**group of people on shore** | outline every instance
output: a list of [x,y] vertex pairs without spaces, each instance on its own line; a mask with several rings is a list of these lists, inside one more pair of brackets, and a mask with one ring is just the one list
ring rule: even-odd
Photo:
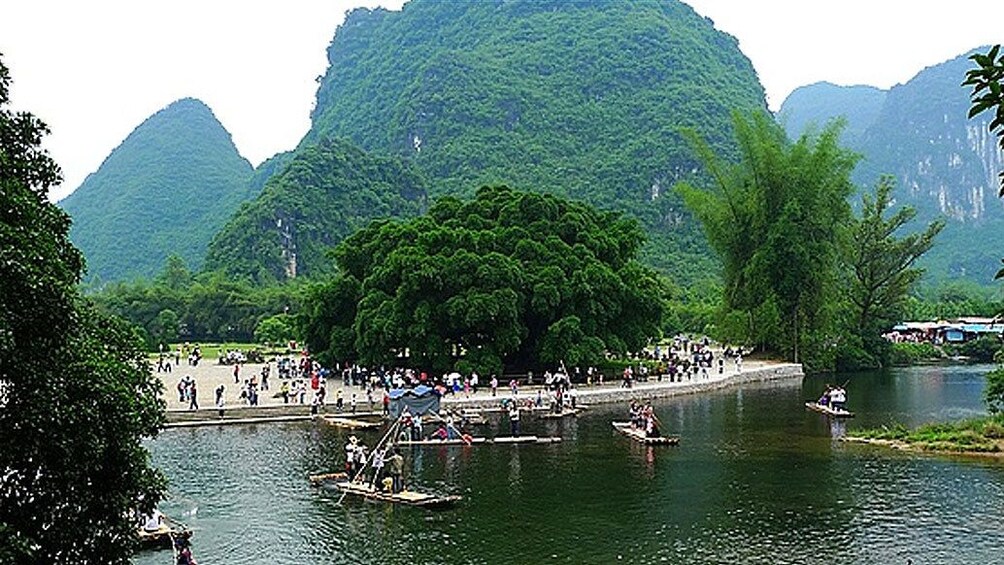
[[197,384],[194,378],[190,375],[185,375],[177,384],[176,389],[178,393],[179,403],[183,404],[188,403],[188,409],[193,410],[198,409],[198,397]]

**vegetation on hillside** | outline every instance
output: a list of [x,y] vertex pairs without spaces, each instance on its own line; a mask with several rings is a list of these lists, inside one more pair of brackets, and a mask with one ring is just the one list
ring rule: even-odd
[[[858,186],[870,185],[883,175],[891,175],[897,180],[897,188],[892,195],[897,204],[912,206],[918,212],[914,223],[906,228],[922,230],[924,225],[944,216],[948,221],[935,246],[918,264],[925,269],[924,285],[937,285],[953,280],[969,280],[985,286],[993,281],[997,252],[989,245],[972,245],[973,241],[993,241],[1004,228],[1004,205],[994,198],[997,172],[1004,170],[1004,157],[986,128],[991,122],[989,116],[967,121],[970,104],[966,89],[960,87],[961,78],[973,64],[964,54],[951,60],[924,69],[909,81],[877,94],[874,89],[815,85],[795,91],[782,107],[791,138],[799,136],[807,123],[825,124],[832,117],[841,115],[848,120],[848,131],[859,132],[843,138],[850,149],[860,152],[863,158],[851,177]],[[874,108],[876,101],[882,102],[879,111]]]
[[359,361],[367,365],[396,364],[398,355],[409,354],[406,364],[438,371],[475,369],[485,375],[513,368],[565,362],[570,366],[599,363],[607,353],[637,352],[659,334],[665,290],[658,276],[638,263],[635,257],[644,237],[636,221],[615,213],[598,211],[585,204],[546,195],[515,191],[501,187],[483,187],[470,202],[446,196],[434,202],[427,214],[408,221],[379,221],[347,238],[334,252],[340,275],[313,290],[303,317],[307,344],[324,362]]
[[[764,94],[751,64],[732,39],[678,0],[565,1],[448,2],[412,0],[399,11],[357,9],[349,14],[328,48],[330,67],[320,83],[310,131],[296,152],[309,151],[324,138],[347,138],[367,151],[409,157],[428,180],[429,195],[470,196],[474,187],[496,183],[584,200],[603,209],[626,212],[640,219],[650,238],[641,256],[684,286],[699,279],[718,279],[718,267],[699,230],[670,187],[675,180],[692,175],[698,164],[678,131],[680,127],[696,128],[716,149],[730,153],[735,147],[728,130],[728,108],[765,109]],[[282,213],[279,192],[298,193],[301,179],[291,179],[265,192],[254,213],[240,213],[224,233],[226,254],[215,244],[210,263],[214,268],[230,264],[257,279],[261,273],[282,274],[273,260],[277,237],[262,230],[261,222]],[[297,271],[307,273],[328,268],[322,253],[300,255]],[[322,200],[315,205],[321,216],[354,214]],[[293,218],[292,231],[313,230],[312,219]],[[334,243],[347,232],[339,228],[330,234]],[[362,213],[356,227],[377,215]],[[262,254],[266,265],[247,264]]]
[[48,128],[28,112],[14,113],[7,108],[10,79],[6,68],[0,60],[0,265],[0,419],[0,552],[0,562],[33,565],[94,563],[127,564],[136,544],[134,509],[149,510],[159,501],[166,486],[162,476],[152,468],[141,439],[155,435],[163,420],[163,401],[158,398],[160,383],[152,378],[134,330],[121,321],[98,314],[77,293],[84,260],[68,239],[69,217],[48,200],[49,189],[60,181],[59,168],[40,146]]
[[239,155],[230,136],[205,104],[195,99],[182,99],[159,111],[134,130],[106,159],[98,170],[60,204],[72,217],[71,239],[83,252],[87,261],[87,279],[96,284],[154,275],[169,255],[178,255],[195,268],[200,266],[208,243],[241,203],[255,196],[247,183],[252,171],[251,165]]
[[318,144],[300,148],[279,173],[269,178],[260,196],[252,202],[246,203],[214,238],[207,253],[205,269],[260,283],[272,283],[299,277],[320,276],[331,272],[330,250],[349,234],[378,218],[415,216],[425,207],[425,182],[413,168],[401,159],[373,156],[341,140],[322,140]]

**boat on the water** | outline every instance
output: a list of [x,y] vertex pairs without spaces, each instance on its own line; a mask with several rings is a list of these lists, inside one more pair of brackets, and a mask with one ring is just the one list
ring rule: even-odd
[[643,444],[652,445],[678,445],[680,441],[680,436],[658,436],[650,437],[646,435],[644,431],[633,427],[627,422],[612,422],[613,428],[620,433]]
[[448,439],[399,440],[395,445],[408,446],[440,446],[486,444],[538,443],[536,444],[551,443],[557,443],[561,442],[561,437],[541,437],[528,435],[526,436],[498,436],[493,438],[477,437],[468,438],[467,440],[458,438]]
[[312,486],[321,486],[349,480],[349,476],[348,473],[342,472],[335,472],[331,473],[326,473],[310,475],[308,479]]
[[406,440],[397,441],[397,445],[408,446],[426,446],[449,445],[467,445],[484,443],[488,440],[483,437],[472,437],[467,439],[455,438],[440,439]]
[[426,508],[443,508],[451,506],[463,498],[459,495],[440,495],[406,490],[396,493],[385,492],[368,483],[344,480],[335,482],[335,487],[344,493],[360,496],[366,499]]
[[566,409],[559,412],[550,412],[538,415],[538,417],[542,419],[561,419],[566,417],[575,416],[579,413],[579,409]]
[[191,531],[180,525],[172,526],[165,522],[161,524],[157,530],[147,530],[141,527],[137,529],[137,535],[141,549],[168,549],[173,547],[175,537],[182,536],[191,537]]
[[839,409],[828,405],[824,405],[814,402],[808,401],[810,402],[805,402],[805,407],[811,410],[822,413],[835,418],[847,418],[854,417],[855,413],[843,409]]
[[327,424],[335,426],[354,430],[357,429],[373,429],[381,427],[383,423],[377,422],[371,422],[349,418],[332,416],[324,416],[323,419]]

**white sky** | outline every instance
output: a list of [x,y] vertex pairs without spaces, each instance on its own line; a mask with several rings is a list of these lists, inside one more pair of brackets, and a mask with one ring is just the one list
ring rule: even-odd
[[[63,168],[65,181],[52,195],[55,200],[74,190],[132,130],[153,113],[186,95],[204,100],[232,135],[239,151],[255,165],[279,151],[293,148],[307,130],[318,77],[326,71],[326,49],[346,10],[355,6],[399,8],[404,0],[292,0],[288,2],[253,0],[4,0],[0,13],[0,51],[13,79],[13,108],[31,111],[47,122],[53,131],[45,145]],[[908,80],[919,71],[981,45],[1004,41],[999,25],[1004,19],[1003,0],[687,0],[698,12],[714,20],[718,28],[737,37],[744,53],[751,59],[768,94],[769,105],[775,110],[795,87],[823,80],[845,85],[868,84],[885,88]]]

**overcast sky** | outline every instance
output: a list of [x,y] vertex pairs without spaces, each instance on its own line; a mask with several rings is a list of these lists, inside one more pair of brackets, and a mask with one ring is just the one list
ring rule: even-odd
[[[57,199],[75,189],[132,130],[153,113],[180,98],[190,96],[204,100],[232,135],[239,151],[255,165],[279,151],[291,149],[307,130],[318,77],[326,71],[326,48],[347,9],[356,6],[399,8],[404,0],[293,0],[286,2],[255,0],[6,0],[0,19],[0,52],[13,77],[12,106],[31,111],[47,122],[53,131],[45,145],[64,169],[65,183],[52,194]],[[718,28],[737,37],[742,51],[751,59],[768,94],[768,103],[775,111],[795,87],[823,80],[845,85],[867,84],[885,88],[907,81],[924,67],[937,64],[980,45],[1003,42],[1004,0],[687,0],[698,12],[714,20]]]

